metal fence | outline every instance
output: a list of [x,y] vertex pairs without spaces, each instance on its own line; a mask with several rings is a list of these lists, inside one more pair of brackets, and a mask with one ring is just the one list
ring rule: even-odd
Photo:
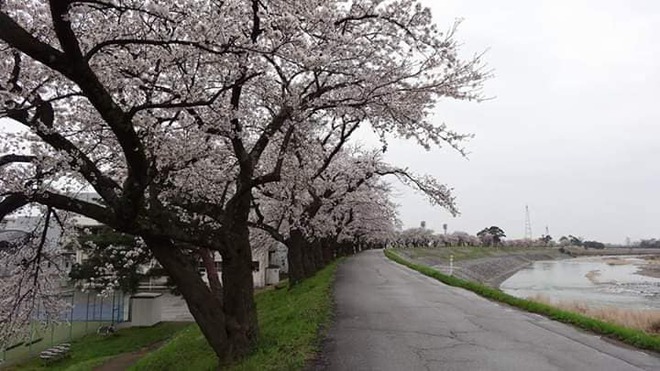
[[27,359],[38,355],[41,351],[62,343],[68,343],[87,334],[96,333],[100,327],[118,324],[129,320],[129,310],[130,296],[118,290],[105,298],[94,292],[71,291],[60,293],[71,305],[56,322],[48,322],[44,324],[46,315],[38,308],[34,320],[30,325],[27,336],[15,339],[0,350],[0,367]]

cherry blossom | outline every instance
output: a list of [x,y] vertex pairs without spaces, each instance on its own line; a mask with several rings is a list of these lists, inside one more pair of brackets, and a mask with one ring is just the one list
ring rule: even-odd
[[[40,204],[50,216],[53,210],[78,214],[140,239],[177,284],[207,339],[220,358],[228,359],[246,354],[259,335],[252,290],[250,224],[258,218],[253,195],[274,188],[273,200],[285,201],[268,208],[292,209],[286,220],[290,232],[328,237],[345,238],[365,239],[392,223],[392,208],[376,176],[393,175],[423,192],[435,203],[455,213],[450,191],[435,179],[417,176],[395,166],[361,167],[356,177],[333,181],[329,174],[349,174],[334,161],[358,126],[369,127],[384,139],[393,135],[414,140],[424,147],[446,144],[461,151],[462,141],[468,137],[430,119],[436,102],[446,98],[464,100],[479,99],[481,82],[489,76],[478,57],[462,59],[453,32],[443,33],[433,24],[429,10],[410,0],[299,1],[201,1],[129,0],[79,1],[7,0],[0,2],[0,118],[8,118],[25,130],[2,144],[0,159],[0,217]],[[207,251],[218,251],[223,257],[222,295],[202,281],[191,258]],[[332,189],[332,194],[321,198],[321,214],[338,222],[325,224],[305,209]],[[357,217],[373,221],[371,235],[355,222]],[[78,198],[81,191],[93,190],[100,199],[95,201]],[[305,190],[295,198],[283,193],[288,189]],[[362,203],[366,196],[383,202]]]

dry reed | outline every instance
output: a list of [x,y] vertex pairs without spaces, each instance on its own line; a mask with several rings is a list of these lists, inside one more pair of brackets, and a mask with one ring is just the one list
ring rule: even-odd
[[528,299],[530,300],[553,306],[565,310],[578,313],[590,317],[631,328],[642,330],[650,334],[660,334],[660,310],[652,310],[629,309],[610,307],[599,307],[591,306],[583,302],[575,301],[556,301],[542,295],[537,295]]

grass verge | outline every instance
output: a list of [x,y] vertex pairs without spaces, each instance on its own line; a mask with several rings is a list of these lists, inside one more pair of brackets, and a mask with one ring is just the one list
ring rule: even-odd
[[[319,333],[329,322],[332,306],[332,301],[330,292],[337,263],[335,262],[319,272],[313,277],[290,290],[283,288],[263,292],[255,296],[261,333],[259,342],[254,352],[245,359],[229,368],[229,370],[298,370],[303,368],[306,362],[314,356],[319,346]],[[145,356],[128,370],[215,370],[218,366],[216,357],[196,325],[191,325],[180,332],[159,349]]]
[[483,297],[494,300],[531,312],[543,315],[549,318],[606,336],[640,348],[660,352],[660,336],[655,336],[642,331],[613,324],[568,311],[559,309],[549,305],[515,297],[493,288],[477,283],[442,274],[438,271],[429,267],[411,262],[403,258],[388,248],[384,254],[392,260],[451,286],[463,288],[474,292]]
[[108,360],[116,355],[136,351],[151,344],[168,339],[183,328],[190,325],[186,323],[164,322],[152,327],[135,327],[118,330],[114,335],[105,337],[94,334],[87,335],[75,340],[71,344],[70,357],[47,366],[38,358],[19,364],[8,367],[8,370],[65,370],[69,371],[78,370],[91,370]]

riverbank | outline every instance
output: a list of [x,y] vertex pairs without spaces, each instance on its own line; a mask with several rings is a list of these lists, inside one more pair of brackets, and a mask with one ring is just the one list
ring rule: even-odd
[[[557,260],[570,258],[572,256],[561,252],[558,248],[548,247],[524,248],[514,247],[467,247],[420,248],[394,249],[400,255],[417,263],[431,267],[445,274],[451,274],[461,279],[480,283],[491,287],[498,288],[500,284],[520,270],[537,261]],[[450,268],[450,256],[453,256],[453,267]]]
[[615,256],[611,260],[611,264],[626,264],[616,256],[631,255],[640,256],[649,263],[640,268],[637,274],[660,279],[660,249],[640,249],[620,248],[596,249],[586,249],[574,247],[563,248],[557,247],[465,247],[421,248],[398,248],[394,249],[397,253],[417,263],[432,267],[445,274],[450,274],[450,256],[453,257],[453,268],[451,274],[459,278],[480,283],[492,287],[497,288],[505,281],[519,271],[529,266],[536,261],[545,261],[566,259],[585,256]]

